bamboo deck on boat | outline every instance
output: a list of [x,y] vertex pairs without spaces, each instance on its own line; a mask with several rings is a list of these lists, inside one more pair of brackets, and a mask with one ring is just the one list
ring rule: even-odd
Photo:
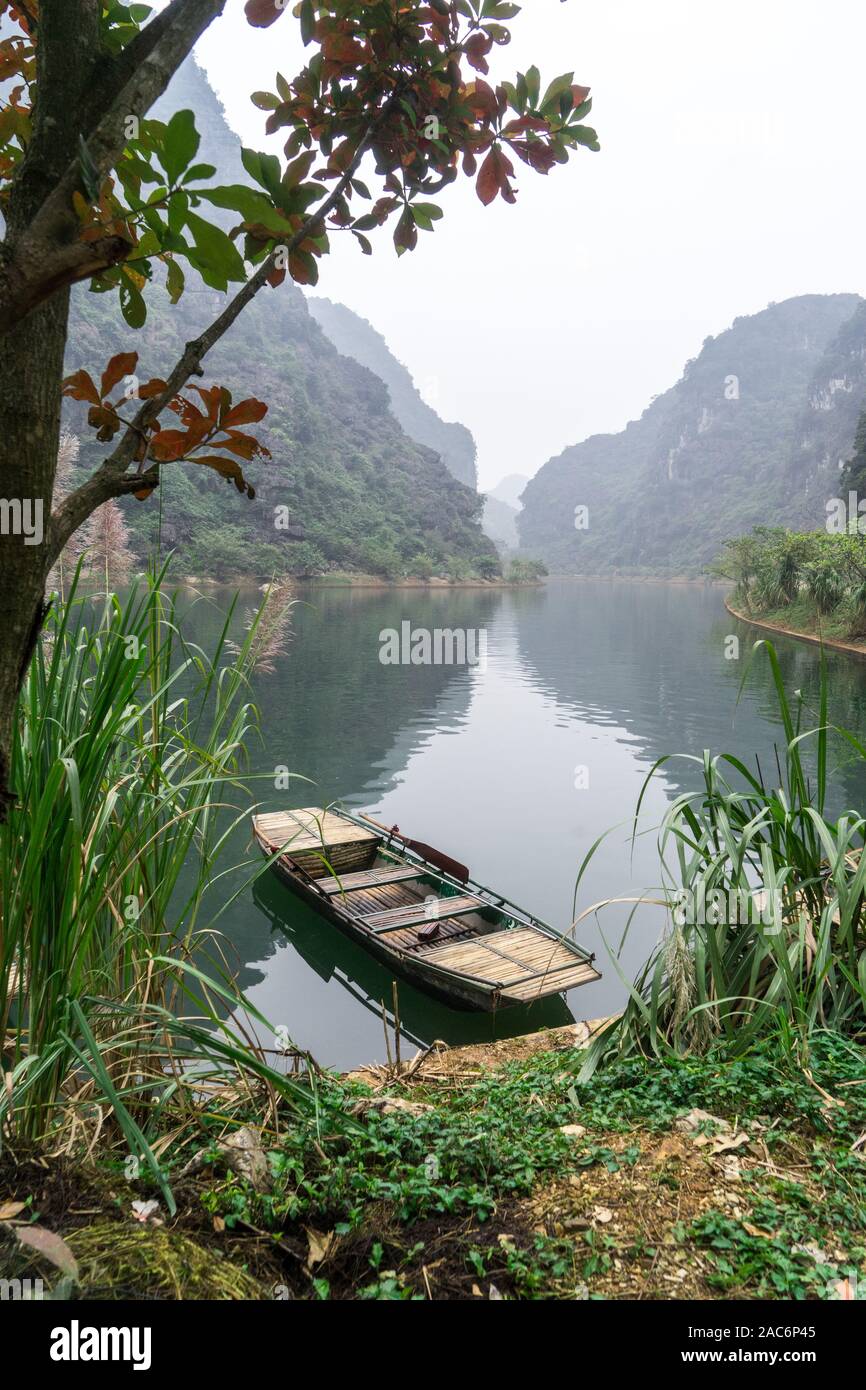
[[376,841],[378,837],[374,831],[361,828],[331,812],[319,812],[314,807],[291,811],[260,815],[255,820],[257,830],[277,848],[285,848],[292,855],[303,851],[329,849],[341,846]]
[[557,991],[569,989],[598,978],[598,973],[591,964],[576,959],[572,951],[559,940],[541,935],[531,928],[519,928],[435,946],[424,954],[428,962],[501,987],[511,997],[528,1002],[540,994],[547,994],[554,983]]
[[361,889],[370,888],[419,879],[424,876],[424,869],[418,868],[396,866],[344,874],[338,877],[325,877],[317,880],[317,886],[328,895],[356,893]]

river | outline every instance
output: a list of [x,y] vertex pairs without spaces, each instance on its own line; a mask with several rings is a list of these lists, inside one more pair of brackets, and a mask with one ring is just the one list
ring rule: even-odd
[[[261,712],[262,737],[251,749],[257,799],[269,810],[342,800],[468,863],[472,875],[562,929],[572,923],[576,873],[591,844],[604,835],[578,893],[577,912],[601,900],[650,892],[660,884],[655,829],[674,795],[699,785],[699,768],[684,758],[669,762],[650,784],[634,845],[631,817],[650,767],[665,754],[735,753],[771,777],[781,736],[766,659],[755,659],[738,701],[745,664],[759,635],[726,614],[718,587],[597,581],[557,581],[530,590],[299,588],[288,649],[273,673],[256,676],[254,695]],[[218,918],[240,984],[256,1007],[326,1066],[344,1068],[385,1057],[382,1002],[390,1018],[391,976],[301,904],[267,873]],[[665,923],[658,908],[642,907],[620,945],[629,908],[618,904],[588,918],[575,935],[597,955],[602,981],[528,1010],[491,1016],[454,1013],[401,982],[399,993],[404,1055],[436,1037],[454,1045],[610,1013],[621,1006],[630,980],[652,949]],[[486,659],[476,665],[383,664],[383,634],[406,622],[416,631],[449,628],[486,634]],[[836,653],[828,658],[832,714],[856,733],[866,729],[866,664]],[[818,651],[783,638],[777,644],[786,684],[817,703]],[[215,589],[197,601],[188,625],[205,648],[216,633],[229,595]],[[834,803],[863,807],[863,764],[847,763],[834,772]],[[286,789],[273,783],[282,767],[295,774]],[[234,844],[239,857],[250,851],[245,832]]]

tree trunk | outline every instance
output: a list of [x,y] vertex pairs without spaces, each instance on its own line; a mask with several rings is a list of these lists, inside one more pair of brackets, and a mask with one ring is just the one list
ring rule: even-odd
[[69,300],[68,291],[62,291],[30,315],[25,322],[0,338],[0,436],[2,455],[0,514],[0,751],[0,816],[4,818],[15,789],[10,787],[14,711],[18,693],[45,616],[44,591],[49,567],[47,538],[60,429],[60,407]]
[[[16,790],[10,786],[16,701],[45,617],[44,591],[49,569],[48,534],[59,437],[63,365],[69,313],[69,289],[62,289],[0,337],[0,640],[0,817],[5,817]],[[26,248],[29,223],[77,152],[81,108],[99,55],[98,31],[100,6],[97,0],[49,0],[41,8],[37,54],[38,98],[33,136],[8,198],[3,259],[7,260]]]

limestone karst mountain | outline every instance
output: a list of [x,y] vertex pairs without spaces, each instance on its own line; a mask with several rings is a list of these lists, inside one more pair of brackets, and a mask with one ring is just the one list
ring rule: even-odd
[[707,340],[678,383],[658,398],[619,434],[591,437],[546,463],[526,487],[519,524],[522,551],[545,560],[552,572],[696,575],[717,556],[725,540],[759,524],[822,525],[827,497],[838,487],[839,465],[852,451],[857,416],[866,394],[866,306],[855,294],[803,295],[736,319],[729,330]]

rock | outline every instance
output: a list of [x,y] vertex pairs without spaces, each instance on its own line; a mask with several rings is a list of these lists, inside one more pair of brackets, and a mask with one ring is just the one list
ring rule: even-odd
[[693,1137],[698,1142],[712,1143],[711,1137],[700,1132],[705,1126],[712,1125],[717,1133],[728,1133],[732,1130],[729,1122],[704,1110],[696,1108],[677,1117],[675,1127],[679,1132]]
[[200,1149],[181,1171],[179,1176],[183,1178],[199,1171],[211,1163],[220,1160],[240,1177],[250,1182],[256,1192],[267,1193],[271,1187],[270,1173],[266,1154],[262,1146],[260,1131],[248,1125],[240,1128],[217,1146],[216,1152],[209,1148]]
[[578,1124],[570,1124],[559,1127],[559,1132],[570,1139],[577,1140],[583,1137],[586,1133],[586,1128]]

